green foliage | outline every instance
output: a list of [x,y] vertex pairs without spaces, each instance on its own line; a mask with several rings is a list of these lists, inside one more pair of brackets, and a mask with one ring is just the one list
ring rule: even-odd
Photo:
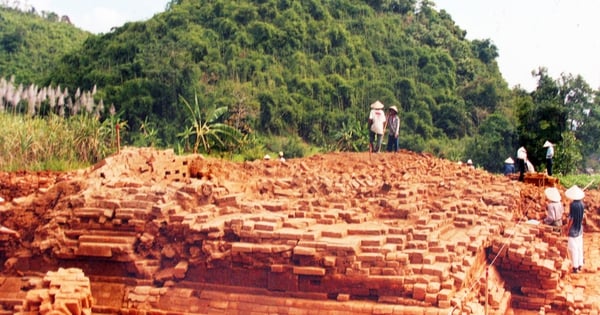
[[449,137],[455,139],[462,138],[472,133],[471,132],[472,125],[466,114],[464,107],[459,104],[450,104],[446,103],[441,105],[439,110],[435,114],[434,123]]
[[561,185],[567,188],[572,187],[570,186],[576,185],[583,189],[586,188],[586,190],[595,189],[600,189],[600,175],[571,174],[569,175],[559,176],[559,180]]
[[576,138],[580,141],[582,154],[589,157],[600,154],[600,149],[597,144],[597,140],[600,136],[600,98],[597,97],[598,91],[594,92],[584,80],[581,76],[574,77],[570,75],[563,74],[560,79],[561,85],[561,94],[563,98],[567,113],[565,124],[567,129],[574,131]]
[[240,135],[236,129],[224,123],[219,122],[228,109],[224,106],[215,108],[213,107],[205,107],[202,110],[197,93],[195,94],[194,103],[190,104],[185,98],[181,97],[181,100],[187,108],[189,116],[188,117],[189,126],[183,132],[177,135],[187,142],[192,136],[194,140],[193,147],[193,153],[198,153],[198,149],[201,144],[205,152],[210,154],[212,146],[221,146],[221,148],[225,148],[228,142],[236,144],[239,141]]
[[567,111],[559,92],[559,84],[550,78],[545,69],[540,69],[537,75],[539,79],[537,89],[528,97],[519,98],[517,113],[518,121],[519,144],[526,147],[528,154],[528,159],[535,165],[540,165],[544,163],[545,159],[545,148],[541,147],[546,140],[558,144],[561,140],[561,134],[566,131],[566,125]]
[[335,143],[332,148],[332,150],[339,151],[343,151],[356,152],[365,151],[366,148],[368,148],[368,129],[366,128],[366,124],[356,121],[351,121],[347,123],[342,121],[342,126],[339,130],[334,136]]
[[[376,100],[401,108],[400,147],[418,152],[427,151],[452,160],[471,159],[488,170],[499,171],[505,158],[513,155],[519,144],[526,145],[533,164],[542,165],[545,152],[541,145],[546,139],[557,143],[556,170],[567,174],[585,166],[582,162],[600,154],[596,141],[600,124],[599,99],[581,77],[564,76],[558,80],[551,79],[544,68],[537,70],[538,86],[532,94],[516,89],[510,93],[497,65],[498,50],[490,39],[468,41],[446,11],[437,12],[432,1],[399,0],[389,1],[269,1],[180,0],[168,2],[166,11],[144,22],[127,23],[102,36],[94,36],[59,21],[56,13],[42,17],[9,9],[0,9],[0,62],[1,76],[14,75],[13,83],[34,86],[44,84],[62,93],[98,86],[98,92],[90,97],[94,105],[99,99],[113,105],[118,115],[106,116],[106,109],[88,113],[90,117],[77,117],[79,112],[66,112],[69,123],[83,129],[80,139],[72,139],[87,162],[105,154],[114,144],[114,125],[122,125],[124,145],[174,147],[179,151],[228,152],[232,158],[250,159],[261,158],[266,151],[284,151],[287,157],[303,156],[314,147],[345,151],[366,151],[368,105]],[[39,101],[30,114],[28,101],[15,101],[0,97],[0,103],[15,112],[52,117],[60,110],[49,101]],[[35,152],[33,132],[17,134],[19,152]],[[85,139],[99,139],[100,148]],[[72,109],[66,100],[62,110]]]
[[502,171],[503,165],[503,161],[508,157],[514,157],[516,150],[512,148],[516,146],[517,134],[514,126],[506,116],[499,114],[492,114],[482,123],[476,136],[469,140],[467,140],[465,158],[473,160],[476,165],[480,166],[489,171],[498,173]]
[[51,115],[47,117],[31,117],[4,113],[0,113],[0,162],[0,169],[10,171],[25,169],[34,170],[54,170],[61,171],[93,164],[115,151],[114,140],[99,121],[90,115],[78,115],[67,118]]
[[271,137],[265,146],[268,152],[273,152],[276,157],[279,152],[283,152],[285,158],[295,158],[304,157],[307,153],[308,149],[301,139],[297,137]]
[[472,48],[475,55],[478,58],[485,64],[489,63],[499,56],[497,47],[492,43],[490,39],[480,40],[475,39],[472,43]]
[[473,158],[470,156],[465,156],[465,140],[435,139],[426,142],[422,151],[429,152],[439,157],[447,159],[453,161],[465,161]]
[[57,63],[63,54],[71,52],[80,47],[90,34],[67,23],[58,21],[58,18],[52,19],[50,14],[46,13],[46,17],[40,16],[34,11],[25,12],[0,5],[0,54],[0,76],[5,77],[14,76],[18,83],[26,83],[45,84],[44,80],[48,77],[53,64]]
[[266,152],[265,145],[266,140],[262,138],[257,137],[253,135],[248,134],[244,135],[240,141],[240,151],[234,159],[235,161],[237,156],[237,160],[246,161],[251,161],[263,158]]
[[581,153],[580,142],[575,137],[573,132],[564,132],[562,135],[562,141],[555,146],[555,156],[553,168],[556,173],[565,175],[570,174],[574,174],[576,171],[581,169],[581,163],[583,159]]
[[[186,110],[181,108],[179,96],[190,99],[197,88],[207,92],[211,102],[221,100],[215,107],[227,106],[231,112],[236,90],[230,87],[244,86],[245,103],[254,109],[245,116],[246,130],[277,136],[296,135],[316,146],[332,146],[340,130],[347,128],[352,121],[365,121],[368,112],[363,109],[378,98],[385,104],[399,104],[404,110],[416,113],[406,125],[425,141],[445,133],[452,138],[460,138],[473,133],[472,119],[479,107],[490,105],[477,103],[464,108],[465,99],[456,92],[465,90],[466,81],[455,75],[468,69],[472,76],[490,78],[488,82],[503,82],[494,60],[493,44],[483,42],[476,55],[460,30],[447,15],[437,12],[426,4],[418,11],[416,1],[374,1],[367,5],[350,1],[335,2],[318,0],[304,2],[242,1],[202,1],[172,1],[165,12],[144,23],[128,23],[108,34],[88,39],[79,51],[67,54],[55,68],[52,80],[69,86],[99,83],[100,96],[115,104],[131,128],[127,143],[174,145],[173,126],[188,125]],[[490,89],[477,93],[495,109],[502,103],[494,89],[502,86],[492,84]],[[141,127],[146,121],[156,127],[156,138],[148,139],[148,130]],[[485,63],[481,61],[483,52],[488,53]]]

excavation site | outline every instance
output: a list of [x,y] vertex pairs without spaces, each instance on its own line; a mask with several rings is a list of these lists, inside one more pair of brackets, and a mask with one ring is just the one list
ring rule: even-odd
[[557,186],[568,215],[569,201],[557,180],[544,174],[527,174],[525,182],[429,155],[402,150],[397,153],[329,153],[282,161],[275,159],[237,162],[198,155],[176,155],[173,151],[148,148],[125,148],[89,168],[68,172],[23,172],[0,173],[0,224],[19,233],[0,233],[0,314],[257,314],[479,314],[598,314],[600,307],[600,261],[599,218],[600,194],[595,190],[585,190],[584,263],[583,271],[573,274],[565,232],[540,222],[546,214],[545,187]]

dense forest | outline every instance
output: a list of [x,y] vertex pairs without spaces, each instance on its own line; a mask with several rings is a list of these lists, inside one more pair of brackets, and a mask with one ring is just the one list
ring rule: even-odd
[[[497,66],[498,50],[491,39],[467,40],[466,34],[445,10],[437,10],[434,2],[426,0],[259,0],[172,0],[163,12],[146,21],[127,23],[106,34],[92,35],[31,10],[0,9],[0,77],[13,77],[10,84],[61,87],[69,91],[93,91],[92,104],[113,104],[100,109],[100,119],[122,122],[127,131],[123,135],[125,144],[176,148],[180,151],[225,152],[256,158],[267,152],[285,151],[288,157],[304,155],[303,143],[324,151],[363,151],[367,149],[367,118],[370,104],[376,100],[399,107],[401,120],[400,147],[419,152],[427,152],[453,160],[472,159],[476,165],[495,172],[500,171],[505,157],[514,156],[519,145],[527,146],[530,159],[541,171],[545,150],[542,145],[546,139],[556,144],[555,172],[568,173],[596,165],[598,150],[595,140],[600,120],[597,93],[579,75],[564,74],[559,78],[550,78],[542,65],[531,73],[538,79],[538,87],[532,92],[508,87]],[[8,98],[1,94],[0,101],[8,104]],[[39,110],[40,115],[50,115],[51,111]],[[40,109],[51,100],[40,101]]]

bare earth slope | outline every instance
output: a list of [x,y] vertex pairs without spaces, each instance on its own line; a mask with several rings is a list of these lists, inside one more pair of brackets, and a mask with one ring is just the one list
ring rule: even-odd
[[526,223],[527,219],[542,219],[544,212],[543,190],[551,181],[523,183],[427,155],[403,151],[396,154],[333,153],[282,162],[276,160],[235,163],[195,155],[177,156],[171,151],[128,148],[89,169],[68,173],[0,173],[0,194],[8,201],[0,205],[1,223],[20,232],[20,239],[0,234],[0,251],[4,268],[0,280],[0,305],[6,314],[80,314],[217,314],[392,314],[496,314],[532,312],[597,314],[600,307],[597,230],[599,195],[596,191],[587,191],[586,257],[584,272],[572,276],[566,248],[566,238],[550,228]]

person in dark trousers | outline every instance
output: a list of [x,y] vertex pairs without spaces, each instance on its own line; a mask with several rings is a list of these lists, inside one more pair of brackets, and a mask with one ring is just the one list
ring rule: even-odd
[[526,167],[527,153],[526,149],[522,146],[517,150],[517,160],[519,171],[519,176],[518,180],[522,182],[524,181],[524,174],[526,171]]
[[387,120],[388,133],[387,150],[389,152],[397,152],[399,148],[399,134],[400,122],[398,114],[398,110],[396,106],[390,106],[388,115]]
[[583,238],[583,229],[584,207],[582,200],[586,194],[576,184],[564,192],[566,197],[572,200],[570,204],[570,210],[566,227],[566,234],[568,237],[568,250],[571,258],[573,274],[581,271],[584,263]]
[[543,145],[544,148],[547,148],[546,155],[546,162],[547,174],[551,177],[553,173],[552,170],[553,163],[554,149],[554,144],[548,141],[546,141]]

